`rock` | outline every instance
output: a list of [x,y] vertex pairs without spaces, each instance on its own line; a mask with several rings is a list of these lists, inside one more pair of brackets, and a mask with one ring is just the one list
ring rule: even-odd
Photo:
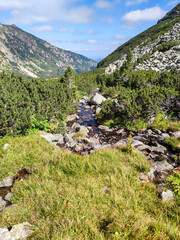
[[173,131],[172,136],[176,138],[180,138],[180,131],[176,131],[178,132],[174,132]]
[[157,143],[157,147],[153,147],[155,146],[151,147],[151,151],[156,153],[160,153],[164,154],[167,150],[165,147]]
[[99,114],[101,110],[101,108],[99,106],[96,110],[96,114]]
[[151,152],[151,147],[147,145],[144,144],[139,146],[136,148],[140,151],[146,151]]
[[171,136],[167,133],[162,133],[163,141],[165,138],[169,138]]
[[122,135],[122,134],[124,131],[124,129],[120,129],[117,131],[116,132],[117,135]]
[[11,175],[10,177],[8,177],[4,179],[0,182],[0,188],[3,187],[12,187],[13,185],[14,179]]
[[137,140],[135,140],[132,138],[131,146],[134,147],[136,147],[144,145],[143,143]]
[[51,144],[54,140],[56,140],[53,134],[49,133],[43,133],[39,135],[42,137]]
[[165,201],[163,202],[168,201],[172,201],[173,199],[173,194],[172,190],[166,190],[168,191],[163,191],[161,194],[162,201]]
[[13,193],[11,192],[9,192],[5,197],[4,199],[9,202],[11,202],[13,197]]
[[25,223],[18,224],[13,226],[10,232],[12,236],[12,239],[23,240],[24,240],[28,237],[33,233],[32,226],[32,225],[27,222],[23,222]]
[[61,135],[58,139],[58,145],[63,145],[64,143],[64,137],[61,133]]
[[115,144],[113,145],[116,147],[120,146],[127,145],[128,141],[128,139],[123,139],[119,141]]
[[101,95],[102,94],[97,93],[91,98],[90,103],[93,105],[99,105],[104,101],[107,99]]
[[152,168],[151,168],[149,173],[148,174],[149,178],[152,180],[154,180],[155,179],[157,174],[159,175],[160,172],[160,174],[164,173],[162,174],[167,174],[169,171],[174,169],[174,167],[166,161],[163,161],[159,162],[155,162],[152,164]]
[[84,126],[80,126],[79,130],[83,135],[88,136],[89,131],[87,127]]
[[83,149],[83,148],[82,144],[79,144],[75,146],[74,150],[77,152],[81,152]]
[[148,139],[142,136],[134,136],[133,139],[136,140],[143,142],[146,142],[147,140]]
[[53,134],[54,138],[52,141],[55,142],[59,142],[60,139],[60,142],[63,138],[63,135],[61,134]]
[[12,235],[7,228],[0,228],[0,240],[14,240],[16,239],[12,237]]
[[153,163],[153,166],[154,170],[161,172],[172,170],[174,169],[174,167],[166,161],[161,161],[163,162],[157,162]]
[[154,132],[150,129],[149,129],[146,131],[148,135],[154,134],[152,133]]
[[140,173],[139,178],[143,183],[148,182],[149,182],[149,178],[148,175],[147,175],[144,173]]
[[100,125],[99,124],[98,129],[100,129],[102,132],[109,133],[113,132],[113,130],[106,126]]
[[1,211],[7,206],[7,202],[2,199],[4,198],[0,197],[0,211]]
[[72,126],[73,123],[78,119],[79,119],[79,116],[76,114],[71,114],[73,115],[69,115],[66,120],[65,122],[67,126]]
[[11,145],[7,143],[3,146],[3,150],[5,150]]

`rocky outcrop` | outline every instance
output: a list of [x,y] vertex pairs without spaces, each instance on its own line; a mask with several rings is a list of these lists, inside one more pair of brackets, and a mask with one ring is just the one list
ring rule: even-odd
[[10,229],[12,230],[8,230],[8,228],[0,228],[0,240],[25,240],[31,235],[32,235],[33,232],[32,227],[33,227],[30,223],[26,222],[23,223],[15,225]]
[[[180,69],[180,46],[175,46],[173,47],[169,50],[165,52],[161,52],[155,51],[157,52],[153,53],[153,50],[160,46],[161,44],[172,41],[179,41],[179,45],[180,43],[180,23],[176,23],[170,31],[158,37],[159,38],[155,41],[147,41],[147,44],[143,43],[139,45],[135,48],[132,51],[132,62],[134,63],[140,58],[146,55],[146,54],[150,54],[151,55],[149,59],[147,60],[142,61],[144,62],[138,64],[135,68],[135,70],[148,70],[152,69],[156,71],[170,70],[170,69],[176,67],[174,68]],[[112,63],[105,69],[105,74],[109,74],[113,73],[116,69],[120,69],[122,67],[123,63],[125,63],[127,55],[123,55],[120,59]]]

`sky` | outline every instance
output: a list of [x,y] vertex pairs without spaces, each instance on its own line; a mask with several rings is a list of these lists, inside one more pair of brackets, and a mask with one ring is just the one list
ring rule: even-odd
[[20,28],[60,48],[78,53],[88,57],[98,62],[112,52],[118,47],[131,38],[157,23],[163,16],[180,2],[180,0],[110,0],[73,0],[0,0],[0,22],[3,24],[14,24]]

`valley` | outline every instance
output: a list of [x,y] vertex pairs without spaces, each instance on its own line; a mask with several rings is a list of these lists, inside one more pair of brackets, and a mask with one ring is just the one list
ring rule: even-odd
[[0,159],[0,240],[37,239],[98,240],[115,239],[180,240],[180,53],[180,3],[152,27],[123,44],[96,65],[96,63],[88,58],[53,46],[13,25],[0,25]]

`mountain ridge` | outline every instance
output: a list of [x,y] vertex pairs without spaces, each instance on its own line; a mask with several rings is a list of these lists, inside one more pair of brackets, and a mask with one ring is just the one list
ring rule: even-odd
[[82,55],[69,51],[62,49],[52,45],[46,41],[39,38],[31,34],[26,32],[15,25],[6,25],[0,24],[0,67],[1,71],[4,70],[7,72],[13,72],[24,75],[27,75],[31,77],[41,77],[46,78],[57,77],[63,75],[65,70],[69,65],[75,73],[80,73],[88,71],[94,69],[96,66],[96,62]]
[[[97,67],[100,68],[106,68],[112,64],[119,60],[120,61],[123,63],[117,66],[121,68],[122,64],[126,61],[127,54],[128,56],[129,51],[133,51],[136,47],[141,46],[141,47],[146,46],[149,42],[153,42],[157,41],[159,37],[171,30],[175,24],[180,23],[180,4],[179,4],[169,12],[161,19],[157,22],[157,24],[144,31],[131,39],[119,47],[105,58],[99,62]],[[114,69],[115,71],[115,67],[114,65]],[[152,54],[152,52],[149,53]]]

